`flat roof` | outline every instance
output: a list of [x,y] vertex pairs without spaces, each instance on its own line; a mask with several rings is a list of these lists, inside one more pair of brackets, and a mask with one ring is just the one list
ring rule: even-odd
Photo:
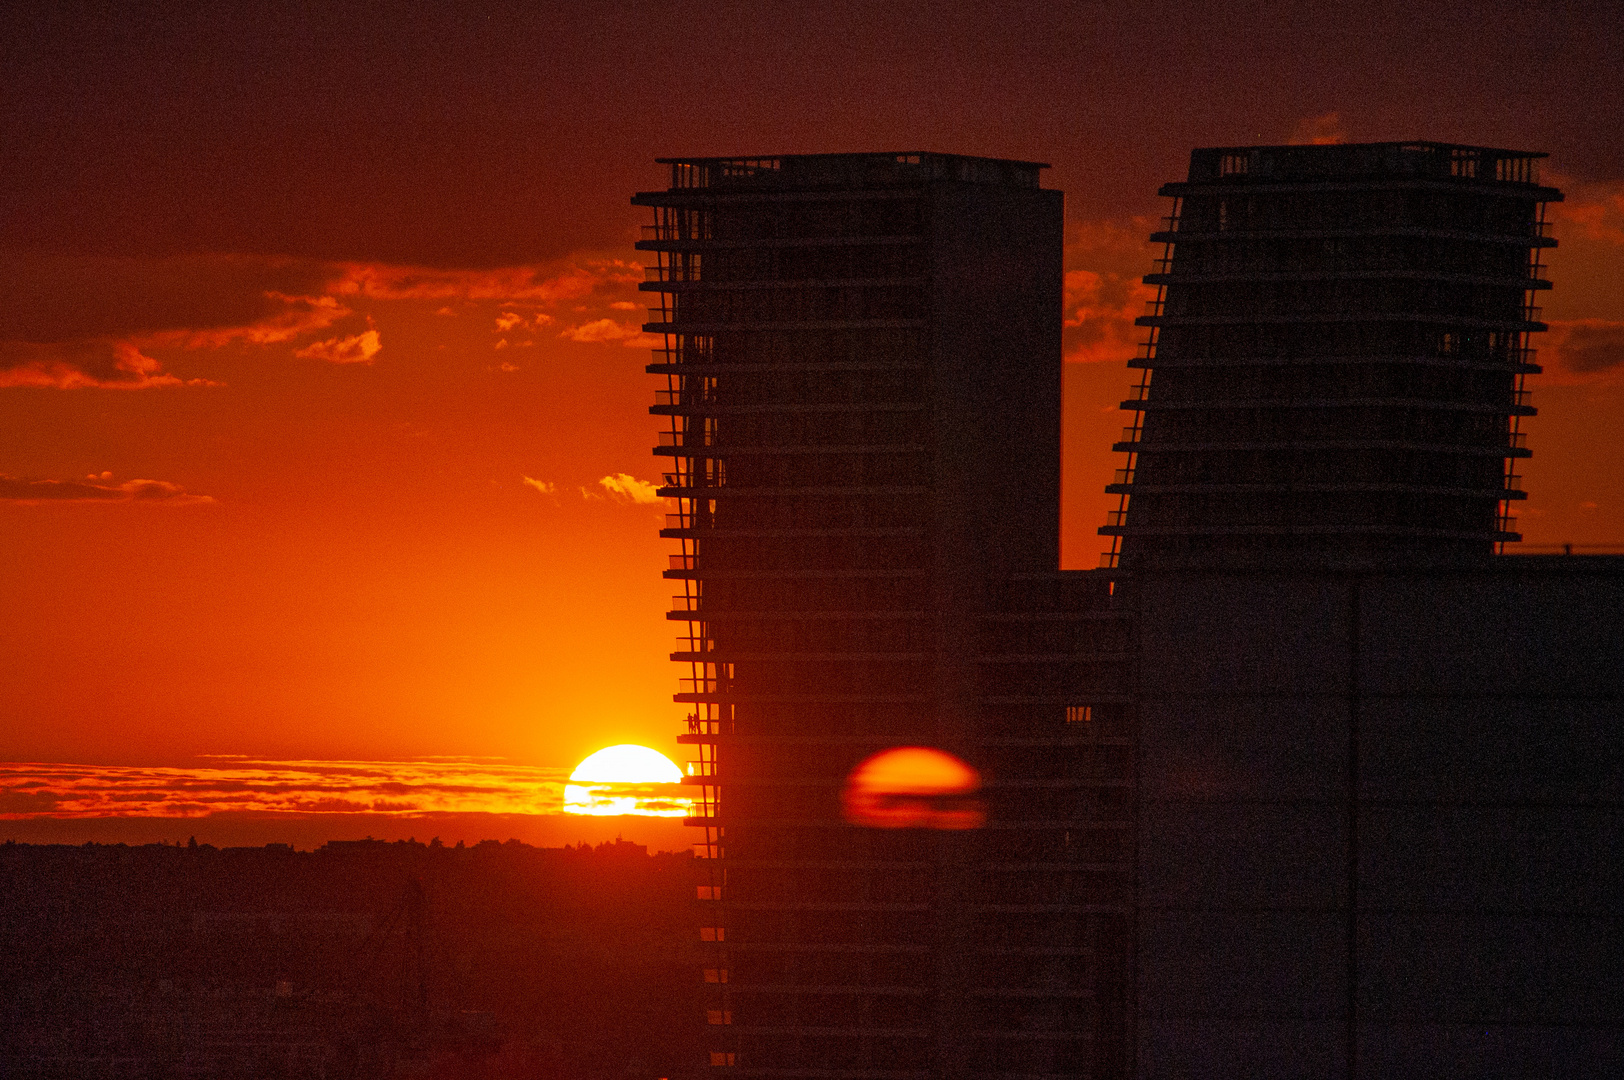
[[744,188],[848,189],[905,186],[938,179],[1026,188],[1039,188],[1039,170],[1051,167],[1046,163],[918,151],[712,157],[663,157],[655,160],[672,168],[671,189]]
[[844,159],[888,159],[895,162],[913,161],[918,162],[927,159],[986,162],[1025,166],[1039,169],[1052,167],[1049,163],[925,151],[878,151],[874,152],[847,152],[807,154],[761,155],[709,157],[664,157],[655,159],[657,164],[748,164],[770,161],[804,160],[808,161]]
[[1265,144],[1245,146],[1197,148],[1193,153],[1202,154],[1218,154],[1283,151],[1295,153],[1335,153],[1361,150],[1382,149],[1429,151],[1463,151],[1473,155],[1500,158],[1538,159],[1549,157],[1545,152],[1516,150],[1468,144],[1459,144],[1422,140],[1358,143],[1284,144]]

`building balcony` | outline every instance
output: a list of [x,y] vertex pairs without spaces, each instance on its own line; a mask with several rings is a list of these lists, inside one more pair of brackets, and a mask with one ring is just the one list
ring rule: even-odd
[[1141,280],[1147,285],[1165,286],[1232,283],[1239,284],[1258,284],[1327,281],[1382,281],[1405,280],[1520,288],[1530,290],[1547,290],[1553,288],[1550,281],[1526,274],[1510,277],[1499,277],[1435,271],[1403,269],[1346,269],[1289,272],[1257,271],[1192,272],[1184,270],[1146,275]]
[[1128,362],[1128,367],[1143,369],[1377,366],[1395,365],[1467,370],[1482,370],[1522,374],[1538,374],[1544,369],[1533,362],[1537,350],[1532,348],[1512,349],[1507,360],[1482,359],[1440,354],[1380,354],[1325,356],[1300,355],[1280,356],[1154,356],[1136,357]]
[[1534,223],[1525,231],[1511,232],[1462,229],[1443,229],[1405,225],[1381,225],[1360,227],[1340,226],[1330,223],[1257,229],[1195,229],[1182,222],[1177,231],[1160,231],[1150,235],[1152,243],[1175,244],[1194,241],[1211,242],[1294,239],[1308,240],[1414,238],[1483,243],[1529,248],[1554,248],[1559,244],[1549,233],[1549,223]]
[[1388,398],[1356,397],[1338,398],[1290,397],[1232,398],[1180,398],[1152,397],[1124,400],[1118,405],[1121,410],[1139,412],[1213,412],[1229,410],[1285,410],[1357,408],[1455,412],[1494,415],[1525,416],[1537,415],[1537,409],[1527,403],[1530,399],[1529,391],[1512,391],[1509,401],[1493,402],[1452,400],[1439,398],[1400,397]]
[[[1251,440],[1184,442],[1141,440],[1113,443],[1113,451],[1138,454],[1167,453],[1262,452],[1286,455],[1303,452],[1338,451],[1378,451],[1419,452],[1443,455],[1517,458],[1533,456],[1525,446],[1526,434],[1514,432],[1506,444],[1496,445],[1426,443],[1401,440]],[[1134,470],[1117,470],[1115,484],[1132,483]]]
[[1255,312],[1236,315],[1149,315],[1136,317],[1135,324],[1146,327],[1284,325],[1317,324],[1337,325],[1371,323],[1407,323],[1464,329],[1512,332],[1544,332],[1549,328],[1545,323],[1524,319],[1488,319],[1463,316],[1447,312],[1397,312],[1373,308],[1361,311],[1345,311],[1305,307],[1294,311]]

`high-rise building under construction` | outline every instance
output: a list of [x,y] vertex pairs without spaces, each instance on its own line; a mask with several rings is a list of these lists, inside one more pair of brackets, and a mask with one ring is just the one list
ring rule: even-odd
[[[1062,202],[1031,163],[919,153],[670,160],[671,187],[634,197],[656,217],[646,234],[660,393],[672,557],[689,723],[696,824],[705,827],[696,937],[709,1054],[695,1072],[779,1077],[1308,1077],[1585,1075],[1579,1063],[1621,1060],[1619,916],[1604,887],[1624,796],[1624,559],[1506,557],[1527,397],[1545,233],[1535,154],[1428,143],[1196,150],[1169,220],[1137,390],[1103,569],[1058,570]],[[916,775],[853,800],[854,785],[896,748],[914,748]]]
[[1426,143],[1198,150],[1187,180],[1161,189],[1174,200],[1158,271],[1144,279],[1159,289],[1153,311],[1139,321],[1152,327],[1135,399],[1125,404],[1138,417],[1116,448],[1130,453],[1128,466],[1110,490],[1122,493],[1125,512],[1102,531],[1122,538],[1118,551],[1127,560],[1165,556],[1300,558],[1397,554],[1435,558],[1487,553],[1496,544],[1516,540],[1507,506],[1523,496],[1514,463],[1527,455],[1517,421],[1532,412],[1522,381],[1535,370],[1527,334],[1544,329],[1532,297],[1550,285],[1541,275],[1546,203],[1559,194],[1534,182],[1538,154]]
[[[712,876],[699,892],[716,917],[703,929],[714,1063],[749,1075],[946,1076],[1085,1072],[1089,1054],[1123,1052],[1128,902],[1125,746],[1111,702],[1068,696],[1055,678],[1088,681],[1115,645],[1107,584],[1058,576],[1062,195],[1039,187],[1039,164],[930,154],[853,154],[670,162],[672,187],[635,197],[656,212],[641,248],[659,253],[646,288],[664,296],[649,328],[669,343],[652,370],[668,379],[654,412],[671,416],[665,494],[680,501],[666,534],[683,544],[666,575],[685,585],[671,617],[688,628],[676,659],[692,664],[690,732]],[[941,821],[987,815],[983,829],[855,828],[842,819],[841,788],[856,765],[887,746],[933,747],[972,765],[984,782]]]

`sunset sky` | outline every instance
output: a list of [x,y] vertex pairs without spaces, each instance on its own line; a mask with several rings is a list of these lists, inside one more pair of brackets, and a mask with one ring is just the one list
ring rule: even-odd
[[[1543,179],[1562,187],[1539,359],[1521,528],[1530,543],[1624,543],[1624,19],[1608,4],[1315,4],[750,3],[198,4],[139,19],[118,6],[13,4],[0,19],[0,642],[0,760],[146,770],[194,770],[236,754],[285,780],[312,762],[490,762],[491,783],[543,790],[598,747],[641,742],[681,761],[665,562],[646,337],[633,191],[665,186],[655,156],[930,150],[1053,162],[1044,182],[1067,195],[1066,565],[1096,566],[1125,388],[1164,182],[1182,177],[1193,145],[1427,139],[1549,151]],[[0,775],[0,815],[69,811],[57,772]],[[482,795],[414,802],[422,812],[518,813],[472,780]],[[312,809],[203,801],[223,812],[303,813]],[[382,793],[346,809],[346,832],[376,803]]]

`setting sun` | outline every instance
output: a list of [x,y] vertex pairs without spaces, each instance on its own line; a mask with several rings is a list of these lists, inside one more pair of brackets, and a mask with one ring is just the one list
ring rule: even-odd
[[682,772],[668,757],[650,748],[634,744],[619,744],[602,749],[588,756],[573,771],[565,788],[563,806],[564,812],[597,816],[628,815],[682,817],[689,812],[691,802],[681,791]]

